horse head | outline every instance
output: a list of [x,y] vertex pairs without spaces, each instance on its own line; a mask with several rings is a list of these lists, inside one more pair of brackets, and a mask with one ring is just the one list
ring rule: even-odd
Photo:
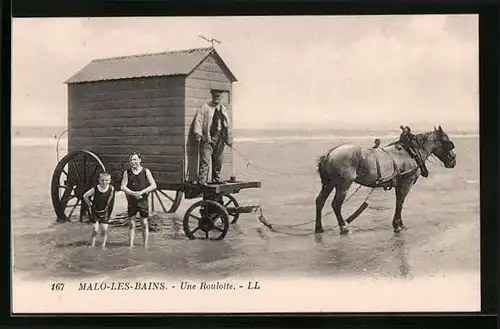
[[456,164],[456,155],[453,150],[455,148],[454,144],[443,130],[440,124],[438,128],[434,127],[434,130],[431,134],[433,145],[431,152],[443,163],[446,168],[454,168]]

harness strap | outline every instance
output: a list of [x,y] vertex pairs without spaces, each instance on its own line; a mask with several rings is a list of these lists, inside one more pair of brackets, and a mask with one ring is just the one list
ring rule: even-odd
[[[387,154],[392,161],[394,171],[392,175],[388,177],[384,178],[381,177],[380,161],[376,153],[376,149],[373,149],[376,163],[377,173],[377,178],[376,185],[382,185],[385,191],[386,190],[390,189],[395,181],[396,177],[398,177],[400,173],[395,160],[391,155],[391,154],[384,149],[385,148],[380,148],[380,151],[381,150]],[[388,186],[386,186],[386,185],[388,182],[392,183]]]
[[377,175],[377,181],[380,181],[381,179],[381,175],[380,162],[376,154],[376,151],[374,151],[374,156],[376,161]]
[[385,152],[391,159],[393,164],[394,173],[393,176],[397,176],[399,174],[399,170],[397,166],[397,164],[394,158],[394,157],[390,156],[392,155],[384,149],[382,148],[381,150]]

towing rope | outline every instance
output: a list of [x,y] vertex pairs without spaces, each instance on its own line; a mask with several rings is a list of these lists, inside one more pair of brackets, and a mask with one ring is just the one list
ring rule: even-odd
[[[295,224],[286,225],[272,224],[267,220],[263,213],[263,210],[261,206],[255,206],[255,210],[259,210],[259,215],[258,217],[259,221],[271,231],[275,233],[278,233],[290,235],[309,235],[313,233],[309,233],[297,234],[295,233],[285,232],[281,230],[277,230],[278,227],[282,229],[288,229],[313,223],[316,221],[315,219],[301,223]],[[356,218],[368,207],[367,201],[373,192],[375,188],[372,188],[369,194],[367,195],[362,204],[350,217]],[[358,187],[344,202],[346,201],[359,191],[362,186],[363,185],[359,185]],[[322,216],[322,219],[329,215],[333,213],[333,211],[331,211]],[[333,226],[338,228],[338,224]]]
[[[251,206],[251,212],[259,211],[258,219],[261,223],[271,231],[277,233],[292,235],[308,235],[312,233],[302,234],[295,234],[287,232],[277,230],[278,227],[282,229],[289,229],[313,223],[316,221],[315,219],[300,223],[285,225],[276,224],[272,224],[265,218],[262,206],[258,205],[259,206]],[[270,168],[255,164],[255,163],[247,158],[243,153],[239,151],[233,146],[231,146],[234,152],[240,156],[246,163],[246,167],[252,166],[259,168],[277,175],[295,176],[300,175],[307,175],[309,174],[297,173],[280,173],[276,172]],[[356,215],[353,219],[360,215],[366,208],[367,204],[366,202],[373,192],[374,188],[372,188],[370,192],[363,202],[361,206],[349,217]],[[346,202],[359,191],[362,186],[359,184],[355,191],[348,196],[344,201],[344,203]],[[322,216],[322,219],[333,213],[333,210]]]
[[[279,227],[284,229],[288,229],[313,223],[317,220],[312,220],[301,223],[286,225],[271,224],[264,215],[262,206],[252,206],[253,211],[259,211],[258,220],[272,232],[291,235],[308,235],[312,233],[302,234],[294,234],[277,230],[276,228]],[[373,192],[377,187],[372,187],[369,193],[362,203],[351,215],[347,217],[346,222],[349,223],[361,215],[369,206],[367,202]],[[246,161],[246,167],[252,165],[278,175],[285,175],[290,176],[305,175],[302,174],[278,173],[271,169],[258,165],[251,161],[243,154],[232,146],[231,147],[234,152],[239,155],[242,159]],[[416,168],[394,175],[396,176],[403,177],[414,172]],[[345,203],[358,192],[362,185],[358,184],[359,185],[354,192],[345,199],[343,203]],[[333,209],[321,217],[322,219],[334,212]],[[386,191],[390,189],[383,184],[378,187],[382,187]],[[333,226],[338,228],[338,224]]]

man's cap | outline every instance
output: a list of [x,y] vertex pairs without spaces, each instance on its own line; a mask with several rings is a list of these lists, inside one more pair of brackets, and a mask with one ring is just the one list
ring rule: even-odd
[[215,95],[219,95],[225,92],[222,90],[213,89],[209,92],[211,92],[211,94]]
[[376,137],[375,142],[380,142],[380,140],[381,139],[377,138]]

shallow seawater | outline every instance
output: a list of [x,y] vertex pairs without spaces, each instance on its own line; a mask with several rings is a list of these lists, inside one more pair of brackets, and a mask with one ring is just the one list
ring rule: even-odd
[[[34,278],[55,276],[68,278],[102,275],[118,278],[142,275],[199,276],[219,278],[266,274],[275,275],[396,277],[406,279],[431,276],[437,273],[479,272],[479,157],[477,138],[459,138],[455,141],[458,163],[454,169],[446,169],[435,159],[429,163],[430,175],[427,179],[420,178],[405,202],[402,217],[408,229],[396,235],[392,231],[391,222],[395,201],[394,191],[375,191],[370,198],[370,207],[351,225],[352,235],[339,236],[334,216],[330,214],[324,217],[325,234],[313,235],[314,201],[320,188],[315,166],[316,158],[340,140],[279,140],[263,143],[252,141],[236,143],[239,154],[235,154],[235,171],[238,179],[262,181],[262,188],[242,191],[235,196],[242,205],[261,205],[267,220],[276,226],[278,232],[272,232],[258,221],[257,214],[242,214],[237,224],[232,225],[224,241],[189,241],[183,233],[181,217],[193,200],[184,200],[177,214],[170,215],[158,213],[161,219],[160,231],[150,233],[150,249],[144,250],[138,246],[131,250],[127,247],[128,233],[127,228],[110,228],[107,250],[88,247],[92,227],[85,224],[56,224],[50,198],[50,180],[57,161],[54,148],[50,146],[12,146],[12,219],[14,250],[14,268],[17,273]],[[345,206],[343,214],[349,214],[361,204],[369,190],[363,187]],[[331,195],[324,208],[324,214],[330,212]],[[136,245],[142,242],[140,231],[136,231]],[[370,147],[371,139],[360,141]],[[283,226],[307,223],[293,228]]]

